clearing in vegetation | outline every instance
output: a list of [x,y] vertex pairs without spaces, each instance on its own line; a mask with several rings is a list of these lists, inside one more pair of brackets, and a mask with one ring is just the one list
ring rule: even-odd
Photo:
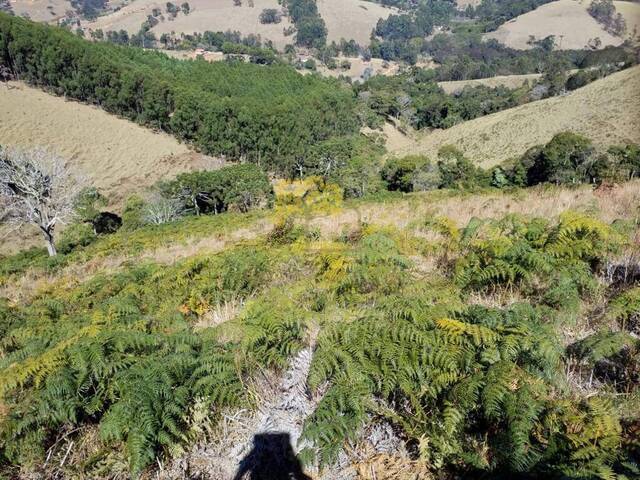
[[317,0],[317,5],[321,18],[325,21],[328,32],[327,38],[328,42],[334,41],[338,42],[343,38],[347,40],[353,39],[362,46],[366,46],[370,40],[371,33],[380,18],[386,19],[394,10],[369,1],[359,0]]

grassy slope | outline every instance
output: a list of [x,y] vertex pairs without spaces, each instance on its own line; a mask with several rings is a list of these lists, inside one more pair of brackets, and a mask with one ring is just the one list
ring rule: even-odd
[[530,34],[541,40],[550,35],[555,35],[560,47],[564,49],[584,49],[589,40],[598,37],[602,40],[602,46],[622,44],[623,39],[607,33],[597,21],[590,16],[586,9],[590,2],[577,2],[573,0],[559,0],[542,6],[535,10],[522,15],[513,20],[502,25],[494,32],[487,34],[485,38],[494,38],[512,48],[525,49],[532,48],[527,44]]
[[[301,291],[310,291],[314,277],[306,278],[302,258],[315,258],[322,249],[329,251],[340,243],[331,241],[344,232],[357,230],[360,220],[370,225],[369,229],[396,227],[390,230],[407,255],[411,254],[413,278],[439,278],[439,268],[435,256],[420,249],[430,238],[414,237],[416,224],[437,215],[445,215],[462,227],[473,217],[496,218],[511,212],[554,219],[563,211],[571,209],[590,213],[608,222],[618,218],[631,219],[637,213],[640,184],[636,181],[619,186],[610,191],[595,192],[588,186],[573,188],[542,187],[510,192],[460,193],[442,191],[391,198],[386,201],[349,203],[338,209],[296,210],[296,222],[320,231],[320,241],[302,243],[291,247],[268,246],[279,269],[274,274],[275,291],[259,291],[245,301],[230,300],[214,307],[207,305],[205,313],[199,315],[194,330],[213,326],[222,338],[234,340],[248,334],[245,325],[248,309],[256,305],[280,305],[284,298],[289,302]],[[71,298],[110,278],[113,273],[130,274],[134,269],[157,268],[155,278],[162,279],[169,271],[192,268],[181,286],[207,282],[193,273],[198,267],[218,258],[214,253],[241,251],[256,253],[264,244],[260,243],[278,217],[292,211],[288,210],[271,212],[255,212],[248,215],[227,214],[214,217],[189,218],[175,224],[143,229],[130,233],[120,232],[60,259],[59,265],[50,264],[47,270],[41,256],[30,261],[32,267],[13,276],[4,276],[4,288],[0,295],[27,305],[36,298]],[[261,384],[248,383],[244,388],[257,390],[260,409],[255,416],[249,411],[233,412],[235,421],[228,425],[223,436],[217,429],[218,440],[209,442],[206,449],[195,447],[186,456],[187,462],[206,471],[229,466],[226,475],[212,478],[231,478],[238,460],[237,445],[250,442],[263,423],[262,412],[278,414],[279,396],[278,377],[269,377],[275,386],[270,390]],[[67,463],[69,469],[83,464],[87,450],[97,449],[101,444],[92,437],[92,425],[82,432],[90,432],[88,436],[79,441]],[[329,309],[324,315],[314,314],[309,323],[311,329],[328,328],[333,322],[344,321],[348,312]],[[504,297],[473,295],[467,301],[495,306],[515,301],[505,293]],[[405,478],[394,476],[389,465],[380,465],[377,478]],[[158,478],[176,478],[175,465],[169,462]],[[346,478],[329,471],[317,479]],[[53,453],[57,465],[66,448],[59,448]],[[563,330],[572,334],[577,328],[572,323]],[[365,455],[357,461],[365,462],[376,459]],[[401,463],[410,461],[400,456],[394,459]],[[308,374],[302,371],[302,386]],[[195,302],[191,298],[182,308]],[[404,469],[415,467],[407,462]],[[283,431],[290,432],[288,423]],[[146,285],[149,279],[139,280]]]
[[117,203],[133,192],[138,192],[160,179],[206,164],[207,158],[194,153],[170,135],[157,133],[94,107],[54,96],[21,83],[12,83],[10,88],[3,85],[0,89],[0,144],[7,146],[18,146],[29,148],[40,146],[50,149],[70,160],[74,168],[88,176],[92,184],[108,195],[111,201]]
[[423,134],[415,139],[395,136],[389,148],[391,154],[402,155],[419,152],[434,157],[441,146],[451,144],[457,146],[471,159],[483,166],[488,167],[522,154],[530,147],[548,142],[557,133],[568,130],[583,134],[592,139],[596,145],[603,146],[640,141],[640,98],[637,94],[640,90],[640,67],[634,67],[593,83],[567,95],[535,102],[460,124],[452,128]]
[[[279,49],[294,41],[293,36],[285,36],[283,31],[291,26],[290,20],[284,16],[280,24],[262,25],[258,17],[264,8],[281,8],[276,0],[253,0],[253,6],[247,1],[243,1],[241,6],[237,7],[229,0],[193,0],[189,2],[193,11],[190,15],[179,14],[172,22],[167,18],[151,30],[159,37],[163,33],[177,32],[176,34],[209,31],[239,31],[244,35],[259,34],[263,40],[272,40]],[[323,0],[318,2],[319,11],[327,25],[329,41],[333,40],[338,41],[343,37],[366,44],[379,18],[386,18],[393,10],[376,4],[359,0]],[[137,0],[117,11],[101,17],[92,22],[84,22],[83,27],[93,30],[126,30],[130,33],[136,33],[154,7],[160,8],[164,13],[166,2],[154,0]]]

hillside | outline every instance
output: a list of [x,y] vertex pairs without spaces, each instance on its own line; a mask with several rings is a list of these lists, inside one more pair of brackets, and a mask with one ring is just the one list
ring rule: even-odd
[[[639,184],[635,181],[601,192],[586,186],[575,188],[544,187],[508,192],[469,193],[434,192],[375,202],[275,207],[275,211],[195,217],[168,224],[119,232],[68,252],[52,265],[37,253],[0,259],[3,326],[14,346],[0,360],[7,443],[25,449],[44,445],[53,461],[35,469],[35,475],[82,476],[98,479],[126,478],[129,471],[164,480],[176,480],[185,470],[201,478],[225,480],[261,470],[272,461],[261,449],[285,448],[291,465],[276,467],[304,470],[315,480],[367,479],[412,479],[402,472],[420,473],[420,479],[432,480],[444,470],[409,454],[405,428],[412,441],[420,440],[411,428],[393,426],[386,417],[377,418],[375,398],[384,403],[388,386],[404,398],[424,385],[422,378],[440,378],[443,392],[426,390],[419,395],[430,406],[419,409],[428,426],[446,421],[438,404],[468,385],[468,379],[482,378],[481,394],[457,414],[465,419],[437,438],[456,438],[456,451],[466,452],[475,428],[495,418],[482,407],[495,395],[506,400],[495,405],[501,420],[482,443],[502,462],[501,445],[505,438],[522,449],[521,436],[511,436],[501,422],[514,426],[544,447],[534,434],[545,424],[554,428],[547,435],[564,442],[564,428],[588,430],[591,421],[612,425],[588,436],[586,447],[578,444],[564,448],[591,455],[584,468],[606,461],[605,454],[620,455],[621,423],[633,418],[634,398],[606,393],[607,376],[589,380],[589,363],[565,367],[562,354],[607,331],[607,320],[590,312],[604,310],[611,316],[617,296],[592,303],[570,280],[577,271],[590,288],[605,280],[578,253],[554,260],[556,249],[589,253],[609,262],[606,239],[618,241],[608,223],[614,220],[633,222]],[[22,411],[16,389],[47,412],[78,401],[77,412],[99,412],[88,416],[60,416],[41,426]],[[485,252],[490,267],[508,268],[531,257],[526,276],[511,282],[477,272],[475,252]],[[409,426],[415,414],[411,408],[389,402],[389,412]],[[508,412],[512,401],[542,413],[525,418]],[[25,416],[27,432],[52,433],[53,439],[47,443],[16,428]],[[552,239],[560,233],[561,240],[541,248],[535,241],[541,230]],[[90,380],[110,389],[81,388],[87,368]],[[562,455],[541,467],[561,469],[568,460]],[[447,462],[456,462],[457,454],[432,449]],[[503,263],[491,241],[507,249]],[[65,419],[75,429],[56,434]],[[126,442],[115,441],[106,433],[112,428]],[[587,232],[584,239],[572,239],[574,229]],[[513,259],[507,255],[525,250],[527,257]],[[452,275],[453,266],[473,277]],[[170,455],[161,452],[166,444],[176,447]],[[5,472],[14,473],[18,468],[7,462]],[[608,337],[610,349],[624,348]],[[579,311],[591,314],[588,326]],[[347,421],[349,430],[332,428]],[[630,256],[634,247],[622,244]]]
[[320,15],[326,24],[328,32],[328,42],[334,41],[338,42],[343,38],[348,40],[353,39],[361,45],[367,45],[370,39],[371,33],[380,18],[386,19],[394,10],[390,9],[369,1],[359,0],[318,0],[317,3]]
[[197,154],[167,134],[158,133],[107,113],[97,108],[51,95],[21,83],[13,82],[8,85],[0,85],[0,143],[5,146],[18,146],[30,148],[41,146],[52,150],[67,159],[116,205],[133,192],[139,192],[162,178],[195,168],[216,165],[213,159]]
[[518,88],[528,82],[531,84],[541,78],[542,74],[526,74],[522,75],[512,75],[498,76],[486,78],[469,80],[447,81],[438,82],[439,85],[446,93],[451,94],[458,92],[468,86],[472,87],[481,85],[493,88],[501,86],[513,89]]
[[[527,43],[532,34],[537,39],[542,39],[553,34],[560,49],[583,49],[589,41],[597,37],[601,40],[602,46],[622,44],[623,39],[609,34],[587,11],[589,1],[559,0],[545,5],[501,25],[495,32],[487,33],[484,38],[493,38],[510,47],[518,49],[528,49],[533,47]],[[640,4],[628,2],[614,2],[618,10],[625,18],[629,27],[629,33],[633,32],[633,26],[638,24],[640,16]]]
[[566,95],[538,101],[456,125],[450,129],[418,134],[417,141],[406,136],[404,145],[396,134],[389,153],[402,155],[419,152],[434,157],[441,146],[451,144],[459,148],[471,159],[485,167],[494,165],[523,153],[530,147],[548,142],[557,133],[568,130],[583,134],[592,139],[598,145],[606,146],[616,144],[640,141],[640,97],[637,93],[640,89],[640,67],[637,66],[612,75]]
[[[182,33],[188,34],[207,31],[237,31],[246,36],[251,34],[260,35],[263,41],[271,40],[278,49],[282,50],[286,44],[294,44],[294,36],[285,36],[284,31],[292,26],[287,17],[282,17],[282,22],[275,24],[262,24],[259,19],[260,12],[267,8],[282,9],[277,0],[257,0],[241,2],[240,6],[235,6],[231,0],[190,0],[191,12],[187,16],[180,12],[174,20],[168,16],[151,30],[158,37],[164,33],[174,32],[178,37]],[[342,38],[353,39],[362,44],[366,44],[379,18],[386,18],[393,10],[374,3],[361,0],[319,0],[318,9],[327,26],[329,41],[338,41]],[[84,21],[82,27],[92,30],[125,30],[131,34],[138,32],[142,24],[155,8],[165,9],[166,2],[155,0],[135,0],[119,10],[100,17],[94,21]]]

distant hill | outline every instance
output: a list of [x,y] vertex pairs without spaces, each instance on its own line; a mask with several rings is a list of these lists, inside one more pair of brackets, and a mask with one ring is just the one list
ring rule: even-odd
[[449,144],[457,146],[470,158],[482,166],[491,166],[523,153],[532,146],[546,143],[558,132],[569,130],[583,134],[592,139],[596,145],[607,145],[640,141],[640,65],[612,75],[566,95],[535,102],[463,123],[446,130],[439,130],[418,136],[416,140],[402,136],[395,132],[390,135],[391,141],[388,147],[392,154],[402,155],[416,153],[423,153],[434,157],[441,146]]
[[[558,47],[564,49],[583,49],[589,41],[599,37],[603,46],[612,45],[620,45],[625,38],[609,34],[587,11],[590,1],[559,0],[544,5],[532,11],[522,15],[500,26],[496,31],[486,34],[484,38],[493,38],[510,47],[518,49],[527,49],[533,46],[527,43],[532,35],[539,40],[551,35],[555,36]],[[640,23],[640,4],[624,1],[615,1],[616,10],[625,18],[628,28],[625,37],[633,33],[634,27]]]

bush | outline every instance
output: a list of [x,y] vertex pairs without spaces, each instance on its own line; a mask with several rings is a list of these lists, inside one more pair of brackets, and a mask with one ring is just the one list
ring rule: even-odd
[[570,132],[564,132],[556,135],[549,143],[542,147],[535,147],[526,152],[520,160],[520,164],[514,168],[514,173],[525,172],[527,185],[534,185],[546,182],[560,184],[570,184],[595,181],[597,177],[594,149],[590,140],[580,135]]
[[388,161],[381,171],[381,175],[383,179],[387,184],[388,190],[405,192],[406,193],[414,191],[414,181],[416,173],[424,167],[430,164],[429,159],[423,156],[413,155]]
[[180,174],[172,181],[161,183],[159,187],[164,197],[177,200],[185,211],[198,215],[202,213],[220,213],[230,209],[245,212],[253,208],[270,207],[273,201],[273,188],[266,174],[258,166],[251,164],[243,164],[226,167],[212,171],[203,171]]
[[143,199],[136,195],[133,195],[126,200],[122,216],[124,230],[134,230],[144,226],[145,223],[143,219],[145,203]]
[[268,8],[263,10],[260,15],[259,19],[262,24],[277,24],[281,22],[281,16],[277,9]]

